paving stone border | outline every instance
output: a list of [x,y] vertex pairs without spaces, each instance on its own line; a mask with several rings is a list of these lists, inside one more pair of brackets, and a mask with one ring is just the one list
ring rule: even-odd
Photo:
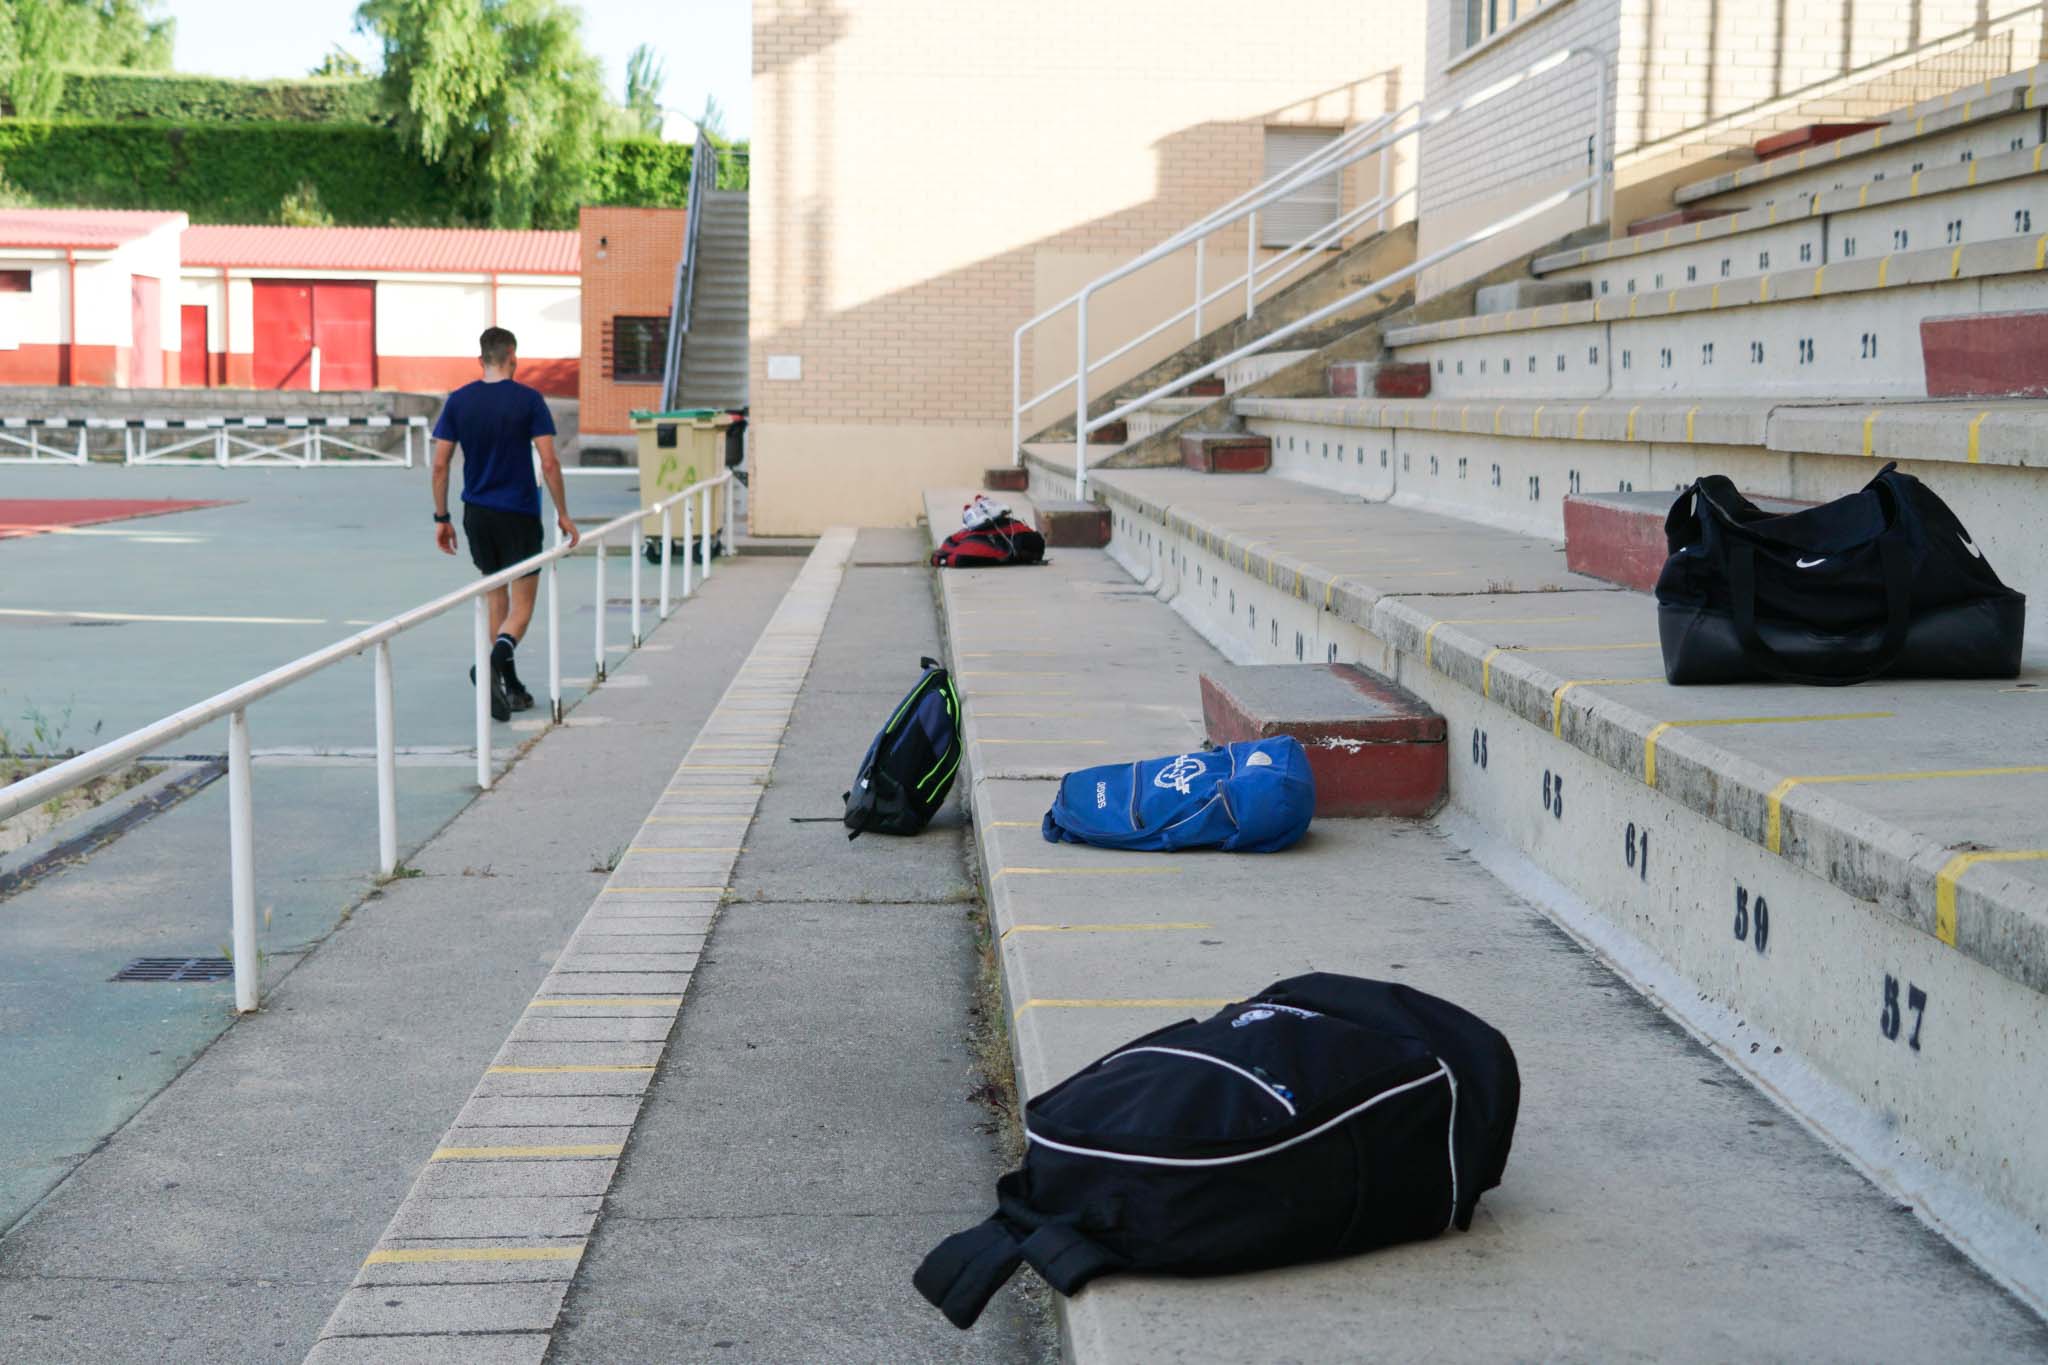
[[452,1123],[328,1320],[307,1359],[309,1365],[413,1361],[538,1365],[672,1029],[826,623],[854,543],[854,532],[840,527],[825,533],[508,1038]]

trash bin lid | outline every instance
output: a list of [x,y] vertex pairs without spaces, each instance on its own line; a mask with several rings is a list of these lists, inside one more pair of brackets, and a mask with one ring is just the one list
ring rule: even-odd
[[632,410],[628,416],[637,426],[659,422],[688,422],[700,425],[728,425],[732,419],[730,414],[720,409],[708,408],[693,408],[659,412],[644,410]]

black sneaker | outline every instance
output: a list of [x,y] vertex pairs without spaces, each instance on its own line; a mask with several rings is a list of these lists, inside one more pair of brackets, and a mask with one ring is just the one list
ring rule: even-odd
[[[491,681],[489,705],[492,719],[502,722],[510,720],[511,706],[504,679],[499,669],[494,665],[491,670]],[[470,683],[475,684],[475,670],[473,666],[469,670]]]
[[510,710],[516,712],[531,710],[535,704],[534,696],[525,688],[511,665],[507,664],[498,670],[504,686]]

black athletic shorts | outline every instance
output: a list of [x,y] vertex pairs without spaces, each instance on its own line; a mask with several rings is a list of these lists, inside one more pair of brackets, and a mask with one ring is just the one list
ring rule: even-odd
[[[474,565],[485,575],[496,573],[540,552],[543,547],[542,523],[538,517],[473,504],[463,503],[463,527]],[[538,574],[536,569],[528,577]]]

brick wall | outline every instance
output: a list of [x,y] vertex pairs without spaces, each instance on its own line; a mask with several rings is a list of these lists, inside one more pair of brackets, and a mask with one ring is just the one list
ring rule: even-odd
[[602,435],[631,432],[628,412],[660,405],[660,383],[617,384],[612,381],[610,328],[614,317],[668,316],[672,304],[676,268],[683,251],[687,213],[674,208],[584,207],[580,212],[582,356],[579,387],[581,433]]
[[[764,533],[811,530],[832,520],[900,524],[914,517],[928,482],[965,480],[1008,458],[1012,331],[1029,316],[1263,179],[1263,127],[1282,124],[1343,127],[1391,110],[1418,95],[1422,14],[1407,4],[1364,11],[1349,0],[1302,0],[1256,12],[1170,0],[1050,0],[1024,7],[933,0],[756,0],[751,228],[750,395],[754,413],[755,529]],[[1115,286],[1091,315],[1091,352],[1103,354],[1183,304],[1191,287],[1192,252]],[[1064,319],[1026,344],[1025,393],[1071,373],[1075,334]],[[1211,241],[1205,261],[1211,289],[1244,268],[1243,228]],[[801,381],[766,378],[770,355],[800,356]],[[1130,370],[1190,337],[1191,327],[1130,356]],[[1343,202],[1353,205],[1376,168],[1361,167]],[[1231,303],[1218,301],[1207,325],[1222,323]]]

